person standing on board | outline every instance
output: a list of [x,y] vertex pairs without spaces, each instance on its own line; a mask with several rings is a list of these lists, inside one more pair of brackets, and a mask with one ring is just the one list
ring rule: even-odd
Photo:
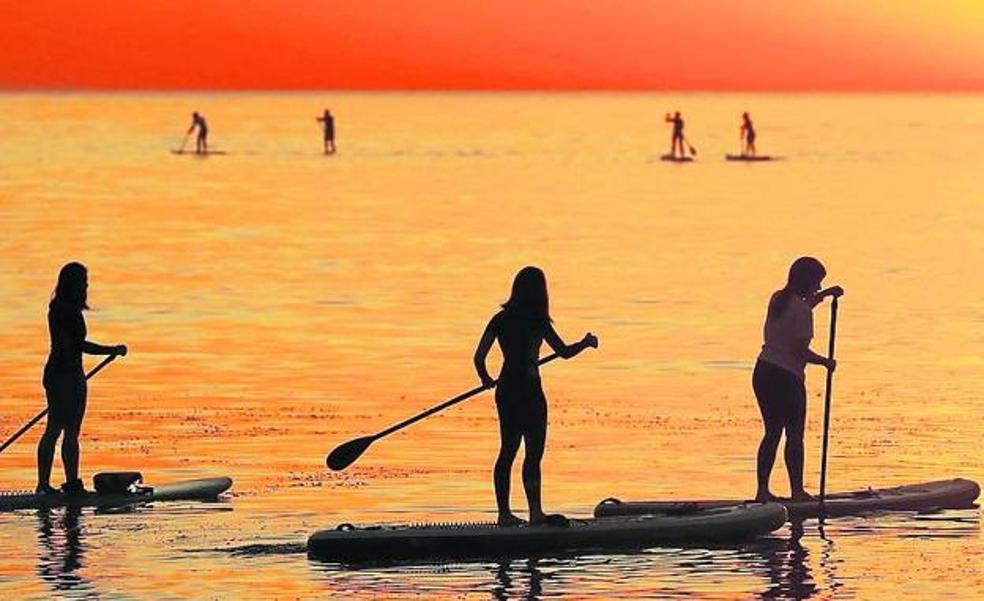
[[208,150],[207,145],[208,128],[204,117],[197,112],[193,112],[191,125],[186,133],[189,135],[198,127],[198,134],[196,140],[196,154],[207,154]]
[[671,143],[671,151],[670,156],[676,158],[677,156],[677,150],[679,147],[679,158],[685,158],[684,143],[684,136],[683,132],[684,126],[684,121],[679,111],[677,111],[671,116],[668,112],[665,116],[665,121],[673,124],[673,129]]
[[82,354],[126,356],[127,350],[125,345],[106,346],[86,340],[87,331],[83,311],[88,309],[87,300],[88,281],[86,268],[81,263],[73,262],[65,265],[60,271],[56,287],[50,302],[47,319],[51,343],[50,352],[44,370],[43,385],[45,389],[48,409],[46,428],[39,442],[37,453],[38,471],[37,494],[56,494],[60,492],[49,484],[57,438],[62,435],[61,455],[66,479],[61,491],[67,494],[80,494],[86,492],[79,477],[80,446],[79,437],[87,400],[87,385],[82,362]]
[[821,365],[832,371],[836,368],[836,361],[813,352],[809,347],[813,334],[813,308],[827,297],[840,297],[844,290],[837,285],[821,291],[821,284],[827,272],[818,260],[812,257],[797,258],[790,268],[786,285],[771,295],[764,326],[764,342],[753,372],[752,385],[760,409],[765,431],[757,452],[757,486],[756,501],[763,502],[777,499],[769,490],[769,482],[781,435],[785,430],[786,440],[784,456],[790,483],[792,501],[809,501],[814,499],[803,487],[804,435],[806,409],[805,364]]
[[499,526],[516,526],[523,522],[510,510],[510,472],[521,441],[525,446],[525,456],[522,468],[522,476],[532,524],[565,524],[567,519],[560,514],[546,515],[541,505],[541,462],[544,454],[547,428],[547,405],[538,370],[539,351],[544,339],[559,356],[567,359],[575,356],[588,347],[598,347],[598,339],[588,332],[580,342],[567,346],[552,326],[545,275],[539,268],[527,266],[515,276],[510,297],[488,323],[475,352],[474,365],[484,386],[491,387],[494,381],[486,369],[485,361],[493,343],[497,339],[504,358],[495,395],[500,431],[500,448],[494,469],[494,483]]
[[744,112],[742,116],[742,124],[740,130],[740,135],[743,144],[741,154],[741,156],[756,156],[755,142],[756,136],[752,121],[748,112]]
[[329,109],[325,109],[323,115],[316,120],[323,123],[323,130],[324,136],[323,140],[324,154],[334,154],[336,149],[334,139],[335,135],[334,118]]

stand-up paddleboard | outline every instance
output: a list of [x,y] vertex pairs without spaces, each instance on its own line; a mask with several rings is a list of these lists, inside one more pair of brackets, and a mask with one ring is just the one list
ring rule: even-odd
[[177,155],[203,156],[220,155],[228,155],[227,151],[221,150],[209,150],[205,152],[197,152],[193,149],[171,149],[171,153]]
[[675,162],[693,162],[695,159],[691,156],[685,156],[681,157],[670,154],[665,154],[660,157],[660,161]]
[[308,540],[307,549],[310,557],[339,562],[452,559],[512,556],[536,553],[616,551],[667,545],[693,545],[731,542],[750,539],[767,534],[781,527],[788,517],[782,505],[770,503],[707,509],[694,509],[682,514],[572,520],[568,526],[539,525],[535,526],[500,527],[491,523],[431,524],[401,526],[373,526],[360,529],[346,523],[334,529],[316,532]]
[[[960,478],[880,489],[868,489],[851,492],[828,494],[825,501],[825,515],[831,517],[862,514],[877,511],[924,511],[942,509],[971,508],[980,493],[980,487],[976,482]],[[711,508],[732,505],[738,501],[719,500],[625,502],[610,498],[599,503],[595,509],[595,516],[603,517],[657,514],[687,507],[700,508]],[[791,518],[810,518],[820,516],[821,510],[819,501],[797,502],[786,499],[781,499],[777,501],[785,506]]]
[[152,487],[148,487],[148,491],[137,493],[119,493],[105,494],[90,492],[80,495],[38,495],[27,492],[0,492],[0,511],[9,511],[22,509],[66,507],[116,507],[134,504],[166,501],[189,500],[213,500],[232,486],[232,480],[226,477],[184,481]]
[[784,160],[784,157],[780,156],[762,155],[742,155],[726,154],[725,158],[727,161],[752,162],[773,161]]

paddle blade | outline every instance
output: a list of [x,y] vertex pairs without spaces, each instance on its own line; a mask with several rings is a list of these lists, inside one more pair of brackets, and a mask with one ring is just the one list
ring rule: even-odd
[[338,471],[343,470],[357,460],[376,439],[376,436],[368,436],[355,439],[338,446],[330,453],[326,460],[326,464],[331,470]]

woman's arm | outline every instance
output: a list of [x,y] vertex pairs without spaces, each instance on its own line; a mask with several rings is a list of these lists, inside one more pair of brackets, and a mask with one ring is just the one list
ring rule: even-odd
[[562,358],[567,359],[574,357],[586,348],[591,347],[597,348],[598,344],[597,338],[590,332],[586,334],[582,340],[572,345],[567,345],[560,337],[554,328],[552,324],[549,323],[544,338],[552,349]]
[[125,345],[106,346],[86,340],[82,341],[82,351],[87,354],[98,355],[116,355],[125,356],[127,353],[127,349]]
[[486,327],[476,349],[473,360],[475,368],[483,385],[487,387],[491,387],[494,381],[488,372],[485,364],[487,356],[496,337],[496,320],[494,316],[489,322]]
[[816,353],[809,348],[810,338],[805,338],[797,340],[796,347],[799,355],[806,363],[824,366],[832,372],[836,367],[836,360],[827,357]]

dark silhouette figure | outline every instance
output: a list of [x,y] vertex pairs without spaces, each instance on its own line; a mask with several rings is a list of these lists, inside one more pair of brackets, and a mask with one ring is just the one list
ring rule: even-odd
[[186,135],[190,135],[194,131],[197,126],[198,130],[198,134],[196,138],[196,154],[208,154],[208,146],[207,142],[208,130],[207,124],[204,117],[197,112],[193,112],[191,125],[188,130]]
[[37,494],[57,494],[58,490],[51,487],[50,482],[55,446],[60,435],[62,436],[61,455],[67,481],[62,487],[63,493],[74,494],[85,492],[79,473],[80,450],[79,437],[87,401],[87,384],[83,370],[82,354],[109,355],[115,354],[125,356],[128,350],[125,345],[105,346],[86,340],[87,329],[82,312],[88,309],[87,300],[88,281],[86,268],[80,263],[73,262],[65,265],[60,271],[57,284],[51,299],[47,318],[51,343],[50,353],[45,366],[43,381],[49,411],[45,430],[39,442],[37,454],[38,468],[38,482],[36,490]]
[[[671,151],[670,156],[683,158],[685,157],[684,142],[684,121],[679,111],[676,111],[674,115],[666,114],[665,121],[673,124],[673,129],[671,141]],[[679,154],[676,153],[679,148]]]
[[740,136],[743,142],[741,156],[756,156],[756,150],[755,144],[756,134],[752,121],[748,112],[744,112],[742,116],[742,124],[740,130]]
[[814,500],[803,488],[804,445],[803,440],[806,414],[805,365],[809,363],[823,366],[832,371],[836,368],[836,361],[813,352],[809,347],[813,334],[813,308],[827,296],[836,297],[844,293],[838,285],[821,291],[821,283],[827,272],[817,259],[810,257],[800,257],[792,264],[785,287],[773,293],[770,300],[764,327],[764,343],[753,372],[753,388],[761,413],[765,431],[757,453],[757,475],[758,483],[756,501],[768,501],[777,499],[769,490],[769,481],[781,435],[785,430],[786,438],[784,457],[789,477],[792,499],[800,501]]
[[334,118],[329,109],[325,109],[323,115],[317,118],[317,121],[323,123],[323,145],[325,155],[336,153],[335,140],[334,141],[335,135]]
[[544,514],[541,502],[541,462],[545,448],[547,425],[547,405],[537,365],[540,347],[544,339],[558,355],[566,359],[573,357],[588,347],[597,347],[597,338],[589,332],[581,341],[569,346],[559,337],[551,322],[545,274],[538,268],[530,266],[522,269],[515,278],[510,298],[489,322],[475,351],[474,364],[483,385],[491,387],[493,380],[486,368],[485,361],[494,341],[498,341],[504,359],[495,396],[500,428],[500,448],[494,469],[494,481],[499,526],[515,526],[522,521],[510,511],[510,476],[511,468],[521,442],[525,444],[525,456],[522,469],[523,482],[528,502],[531,523],[566,523],[564,516]]

